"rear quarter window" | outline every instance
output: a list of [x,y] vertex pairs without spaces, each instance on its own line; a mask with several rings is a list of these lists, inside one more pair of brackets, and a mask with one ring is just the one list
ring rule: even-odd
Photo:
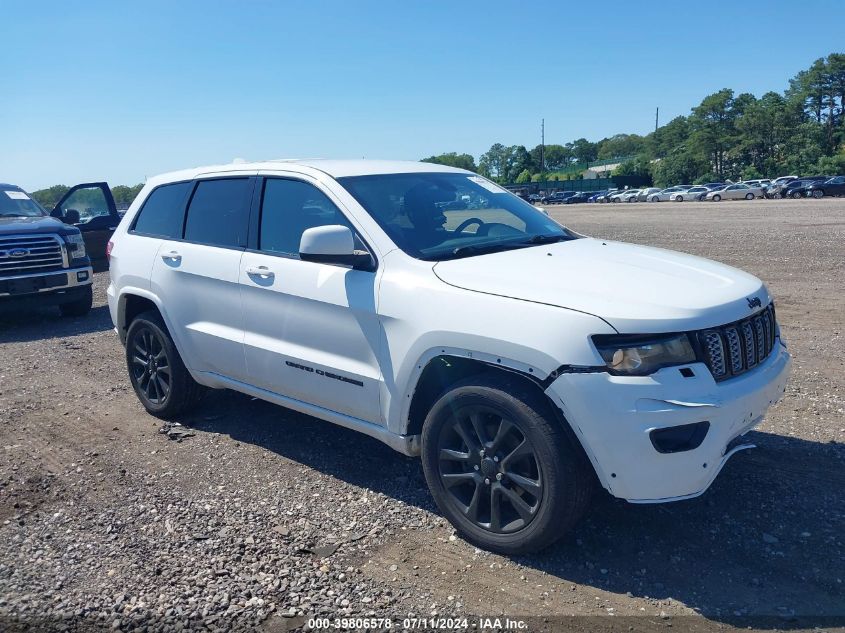
[[182,235],[182,230],[184,219],[185,202],[191,188],[192,182],[182,182],[167,185],[163,185],[153,190],[144,202],[134,222],[132,231],[139,234],[172,239],[180,239]]

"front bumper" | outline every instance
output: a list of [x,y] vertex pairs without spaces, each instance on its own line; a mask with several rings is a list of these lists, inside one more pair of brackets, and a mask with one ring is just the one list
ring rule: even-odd
[[[717,384],[704,363],[665,368],[650,376],[634,377],[613,376],[605,372],[563,374],[548,387],[547,393],[559,406],[581,441],[604,487],[614,496],[638,503],[666,502],[699,496],[708,488],[731,455],[744,447],[732,441],[758,424],[768,409],[784,392],[791,366],[791,356],[778,338],[772,353],[759,367],[743,375]],[[650,434],[652,430],[709,421],[708,432],[699,446],[682,452],[660,453],[651,442]],[[694,375],[686,378],[681,372],[682,367],[691,369]]]

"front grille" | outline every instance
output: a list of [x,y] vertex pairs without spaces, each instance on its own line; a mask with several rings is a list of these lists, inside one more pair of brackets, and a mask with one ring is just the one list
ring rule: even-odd
[[0,236],[0,278],[37,273],[48,272],[65,268],[65,256],[61,239],[54,235],[16,235],[14,236]]
[[769,304],[766,308],[749,318],[716,328],[700,331],[697,335],[704,359],[715,379],[719,381],[743,374],[765,360],[774,348],[776,335],[776,323],[773,303]]

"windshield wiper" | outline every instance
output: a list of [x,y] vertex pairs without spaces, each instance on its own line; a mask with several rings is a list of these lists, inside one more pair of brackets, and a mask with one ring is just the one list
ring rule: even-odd
[[569,240],[571,238],[562,234],[538,234],[540,235],[535,235],[519,243],[522,244],[532,244],[530,245],[546,244]]

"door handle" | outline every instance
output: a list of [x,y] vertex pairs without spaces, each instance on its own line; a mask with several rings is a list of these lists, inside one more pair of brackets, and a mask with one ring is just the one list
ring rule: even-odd
[[174,250],[169,252],[161,254],[162,259],[167,260],[172,260],[177,262],[181,261],[182,257],[181,254]]
[[250,267],[246,268],[246,273],[251,276],[257,276],[265,278],[270,278],[274,277],[274,272],[265,266],[259,266],[257,267]]

